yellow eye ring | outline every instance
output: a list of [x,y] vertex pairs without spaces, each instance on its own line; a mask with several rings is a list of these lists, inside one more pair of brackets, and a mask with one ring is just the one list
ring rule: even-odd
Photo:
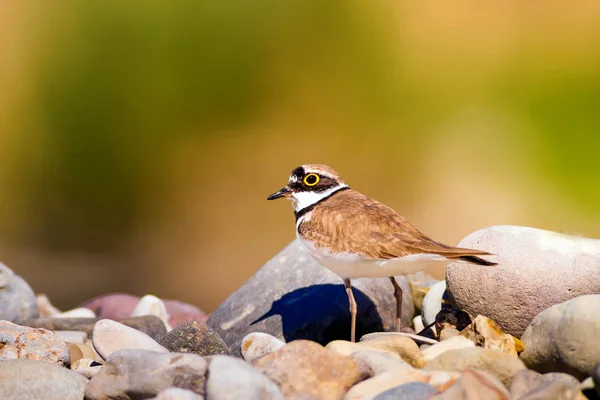
[[317,174],[311,173],[305,176],[303,180],[304,184],[308,186],[314,186],[319,183],[320,179],[320,178]]

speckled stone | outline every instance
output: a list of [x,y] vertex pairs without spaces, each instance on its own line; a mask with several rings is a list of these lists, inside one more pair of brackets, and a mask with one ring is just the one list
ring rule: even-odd
[[33,328],[17,325],[7,321],[0,321],[0,361],[16,359],[26,359],[39,360],[51,362],[62,366],[70,363],[70,358],[68,349],[66,343],[59,336],[52,332],[45,329]]

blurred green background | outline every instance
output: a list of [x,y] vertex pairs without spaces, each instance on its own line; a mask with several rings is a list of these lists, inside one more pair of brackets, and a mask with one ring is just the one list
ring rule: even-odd
[[265,197],[285,184],[291,169],[306,162],[331,164],[355,188],[395,208],[430,236],[453,245],[473,231],[492,224],[518,224],[599,238],[600,234],[600,3],[588,0],[536,2],[507,1],[497,4],[465,2],[403,1],[340,2],[331,0],[275,1],[102,1],[61,0],[56,2],[2,1],[0,13],[0,258],[61,308],[72,308],[85,299],[107,292],[149,293],[190,302],[209,312],[295,236],[290,204],[266,202]]

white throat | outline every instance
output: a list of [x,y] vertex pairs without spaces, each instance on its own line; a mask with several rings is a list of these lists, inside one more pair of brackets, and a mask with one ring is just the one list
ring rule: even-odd
[[341,184],[321,192],[312,192],[308,191],[304,192],[297,192],[293,193],[291,198],[294,206],[294,210],[296,213],[305,208],[309,207],[325,198],[342,189],[348,187],[346,184]]

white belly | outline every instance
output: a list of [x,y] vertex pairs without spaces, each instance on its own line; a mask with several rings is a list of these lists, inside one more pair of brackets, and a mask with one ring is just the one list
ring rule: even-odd
[[444,257],[439,255],[423,254],[415,254],[403,257],[385,260],[377,260],[367,259],[356,254],[348,253],[333,253],[326,249],[322,248],[318,248],[310,242],[303,239],[298,234],[298,238],[303,247],[316,261],[341,277],[345,279],[356,278],[379,277],[387,277],[406,274],[424,270],[434,266],[438,266],[447,264],[449,260]]

